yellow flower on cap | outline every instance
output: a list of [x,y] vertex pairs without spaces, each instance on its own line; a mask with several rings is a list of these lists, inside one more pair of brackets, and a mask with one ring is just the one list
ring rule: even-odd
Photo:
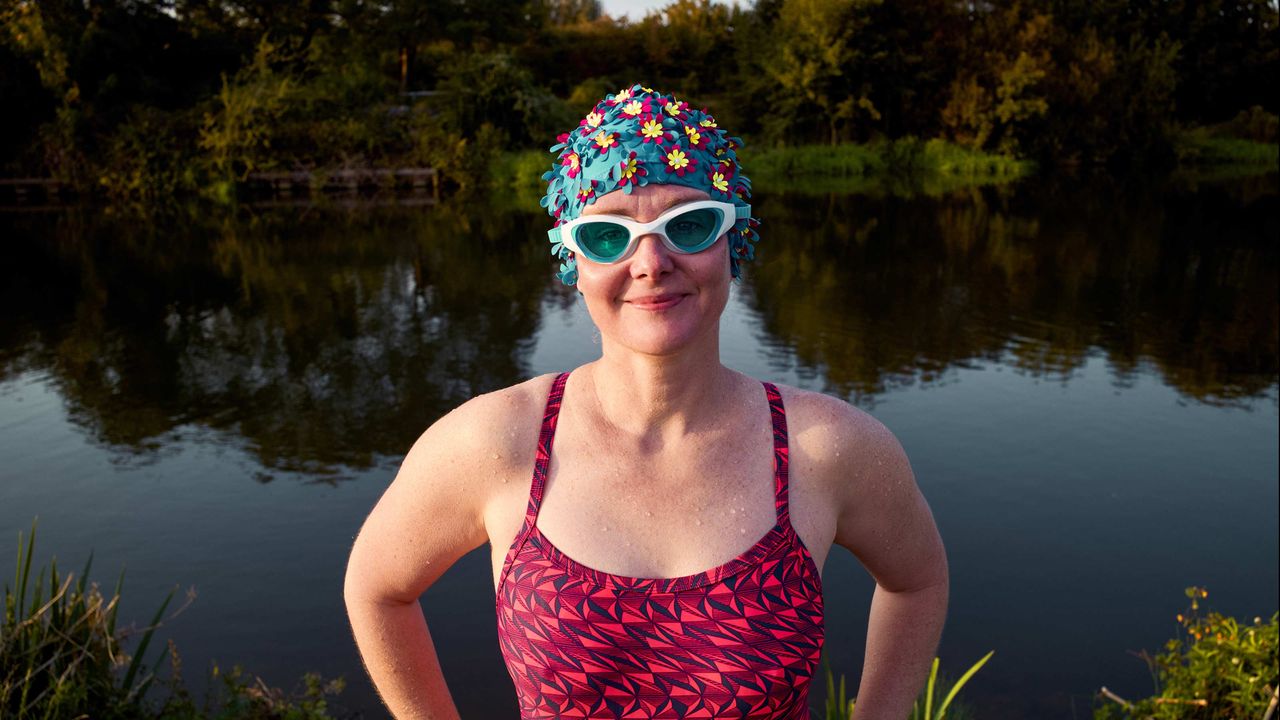
[[728,184],[724,175],[719,172],[714,172],[711,176],[711,183],[713,187],[721,192],[728,193]]

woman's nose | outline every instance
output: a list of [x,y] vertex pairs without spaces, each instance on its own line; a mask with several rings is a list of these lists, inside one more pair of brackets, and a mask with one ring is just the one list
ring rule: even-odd
[[673,266],[671,251],[667,248],[658,234],[652,233],[639,237],[637,246],[630,264],[631,275],[635,278],[649,277],[656,278],[670,272]]

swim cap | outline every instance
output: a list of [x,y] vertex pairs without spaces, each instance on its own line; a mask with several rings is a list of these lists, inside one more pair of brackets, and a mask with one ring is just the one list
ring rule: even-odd
[[[559,153],[557,162],[542,177],[549,187],[540,203],[555,220],[555,227],[579,217],[586,206],[601,196],[618,189],[630,194],[634,187],[652,183],[685,185],[707,192],[712,199],[749,206],[751,182],[741,171],[735,154],[743,141],[727,134],[707,111],[690,108],[686,103],[637,84],[606,97],[593,108],[575,130],[559,136],[550,151]],[[731,271],[734,279],[741,276],[740,262],[753,259],[759,221],[755,217],[739,220],[728,233]],[[558,277],[569,286],[577,282],[576,260],[568,249],[553,238],[551,253],[561,260]]]

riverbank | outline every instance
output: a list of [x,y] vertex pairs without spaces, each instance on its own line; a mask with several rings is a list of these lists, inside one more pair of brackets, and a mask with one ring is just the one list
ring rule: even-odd
[[[809,194],[844,193],[888,193],[898,195],[937,195],[969,187],[1009,183],[1034,176],[1039,167],[1028,159],[970,149],[941,139],[904,138],[863,144],[811,145],[757,149],[749,146],[742,151],[742,162],[755,190]],[[1209,128],[1197,128],[1179,135],[1174,173],[1248,176],[1274,171],[1280,161],[1280,146],[1213,134]],[[529,205],[539,199],[546,187],[540,176],[551,167],[553,155],[540,149],[497,153],[489,165],[488,182],[493,189],[506,191],[515,201]]]
[[[1035,170],[1035,164],[1028,160],[973,150],[939,139],[927,140],[905,138],[864,144],[812,145],[758,149],[747,148],[741,153],[744,168],[756,190],[816,193],[865,191],[877,187],[908,186],[929,194],[966,186],[1009,182],[1030,176]],[[522,198],[526,198],[531,190],[540,195],[545,186],[540,176],[551,166],[552,155],[540,149],[500,153],[490,165],[489,180],[492,187],[515,191]]]

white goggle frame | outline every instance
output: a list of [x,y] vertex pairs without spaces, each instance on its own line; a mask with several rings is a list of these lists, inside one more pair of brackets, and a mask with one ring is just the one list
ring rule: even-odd
[[715,245],[714,241],[695,251],[691,252],[674,244],[665,232],[665,225],[672,219],[688,211],[709,208],[721,210],[721,225],[713,238],[717,240],[726,233],[739,221],[750,218],[750,206],[715,200],[700,200],[673,206],[649,223],[640,223],[626,216],[610,215],[598,215],[582,216],[549,230],[548,235],[552,242],[561,242],[579,257],[583,257],[593,262],[604,262],[595,260],[581,249],[574,238],[573,229],[583,223],[605,221],[622,226],[630,232],[630,238],[625,251],[616,259],[604,264],[620,263],[634,253],[640,237],[656,233],[667,248],[676,254],[694,254]]

